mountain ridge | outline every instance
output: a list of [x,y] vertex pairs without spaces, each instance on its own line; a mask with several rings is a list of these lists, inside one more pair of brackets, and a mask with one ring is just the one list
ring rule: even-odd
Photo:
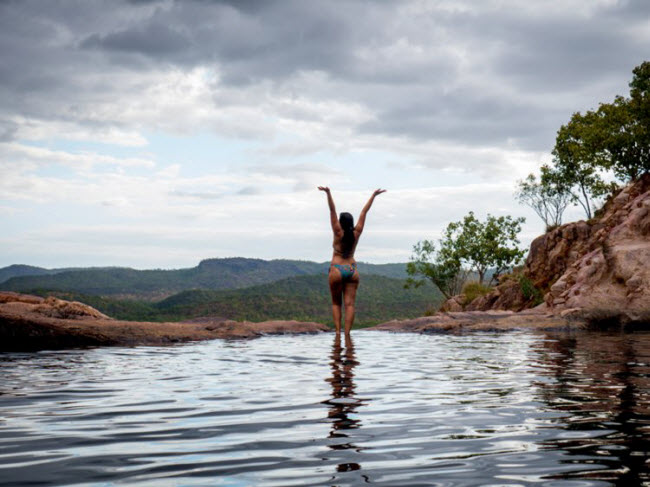
[[[292,320],[331,323],[331,303],[325,275],[304,275],[290,277],[269,283],[238,289],[209,290],[201,289],[185,290],[157,302],[121,300],[110,297],[92,296],[73,293],[48,293],[60,298],[82,302],[110,316],[120,320],[156,322],[190,320],[201,317],[218,317],[222,319],[257,322],[271,320]],[[443,299],[441,293],[430,284],[417,289],[404,290],[405,280],[369,274],[361,277],[360,290],[357,301],[357,323],[363,326],[400,318],[414,318],[437,306]]]
[[[80,293],[90,295],[155,300],[159,300],[188,289],[205,289],[210,290],[237,289],[269,283],[293,276],[317,274],[327,274],[329,262],[318,263],[310,261],[283,259],[266,260],[237,257],[230,258],[215,258],[201,260],[197,266],[191,268],[138,270],[126,267],[101,267],[61,269],[45,269],[36,267],[15,265],[0,269],[0,276],[9,275],[11,271],[24,272],[20,275],[14,275],[0,282],[0,289],[18,292],[33,292],[42,290]],[[402,279],[406,278],[405,264],[400,263],[388,264],[368,264],[359,262],[361,274],[379,275]]]

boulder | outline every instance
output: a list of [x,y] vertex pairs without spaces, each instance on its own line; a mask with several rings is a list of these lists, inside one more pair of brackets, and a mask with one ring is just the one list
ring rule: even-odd
[[48,297],[33,310],[34,312],[54,318],[67,319],[96,318],[107,319],[111,318],[95,309],[82,303],[75,301],[70,302],[53,297]]
[[458,312],[463,311],[464,305],[466,299],[465,295],[461,294],[462,295],[453,296],[445,301],[441,306],[439,310],[441,312]]

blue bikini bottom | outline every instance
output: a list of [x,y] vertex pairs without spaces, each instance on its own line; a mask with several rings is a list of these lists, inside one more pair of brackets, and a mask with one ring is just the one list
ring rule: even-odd
[[354,275],[356,271],[356,263],[348,264],[344,265],[338,264],[331,264],[331,266],[338,269],[344,282],[350,280]]

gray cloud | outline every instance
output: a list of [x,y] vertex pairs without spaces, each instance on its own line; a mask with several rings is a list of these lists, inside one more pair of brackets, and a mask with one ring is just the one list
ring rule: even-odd
[[111,33],[105,36],[94,34],[85,39],[81,44],[81,48],[95,48],[128,52],[134,52],[155,57],[163,54],[168,55],[175,52],[183,51],[189,48],[191,44],[189,40],[181,33],[165,25],[153,23],[140,28],[119,31]]
[[[118,126],[130,123],[118,117],[94,117],[92,107],[99,102],[120,102],[125,94],[135,95],[147,81],[138,77],[173,66],[185,69],[204,65],[218,72],[219,86],[254,91],[263,82],[268,90],[361,105],[373,113],[375,119],[351,128],[357,132],[477,146],[512,146],[532,150],[547,150],[560,123],[564,123],[572,111],[591,107],[618,94],[625,94],[632,70],[649,52],[650,35],[639,35],[650,12],[648,1],[573,4],[504,2],[456,1],[449,9],[446,3],[342,1],[338,2],[270,1],[134,1],[119,3],[60,1],[3,2],[0,7],[0,96],[7,101],[0,110],[0,117],[7,120],[18,116],[99,126]],[[312,115],[290,106],[282,115],[299,119]],[[302,74],[312,72],[321,74],[321,83],[300,82]],[[223,94],[214,102],[225,103]]]
[[0,142],[9,142],[15,140],[15,136],[17,132],[18,128],[17,124],[13,122],[5,120],[0,120]]
[[261,189],[251,186],[246,186],[238,191],[237,194],[240,195],[257,195],[262,193]]

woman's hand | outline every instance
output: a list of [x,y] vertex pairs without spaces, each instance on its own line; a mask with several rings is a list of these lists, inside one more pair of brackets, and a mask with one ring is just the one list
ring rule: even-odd
[[329,194],[330,192],[330,188],[325,186],[318,186],[318,189],[325,192]]
[[373,196],[373,197],[383,193],[387,191],[386,189],[378,189],[374,191]]

